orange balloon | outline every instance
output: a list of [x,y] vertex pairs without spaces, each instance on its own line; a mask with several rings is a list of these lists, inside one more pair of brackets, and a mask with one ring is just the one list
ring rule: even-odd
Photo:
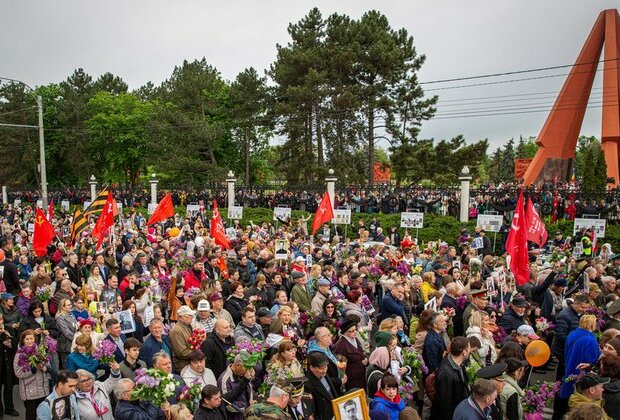
[[169,232],[168,231],[170,237],[175,237],[179,235],[180,233],[180,229],[178,227],[174,227],[170,229]]
[[544,365],[548,361],[551,356],[550,348],[545,341],[539,340],[534,340],[526,347],[525,352],[525,356],[530,365],[534,367],[538,367]]

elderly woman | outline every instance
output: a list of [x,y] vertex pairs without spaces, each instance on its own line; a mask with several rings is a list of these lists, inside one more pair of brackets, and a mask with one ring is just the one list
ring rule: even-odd
[[366,389],[366,385],[365,368],[368,364],[368,360],[364,352],[362,344],[357,338],[357,331],[359,327],[355,320],[348,319],[343,322],[340,329],[341,334],[333,349],[334,353],[344,356],[347,360],[346,370],[347,380],[345,387],[347,391],[356,388]]
[[488,328],[490,317],[486,312],[480,311],[476,311],[471,316],[469,320],[470,325],[466,332],[467,338],[472,337],[476,337],[480,341],[481,346],[477,353],[484,366],[494,364],[497,358],[497,352],[495,343],[491,332]]
[[616,292],[616,279],[612,276],[603,276],[601,280],[602,282],[604,295],[613,294],[617,293]]
[[358,327],[368,330],[372,328],[371,320],[364,307],[362,303],[363,297],[363,293],[359,288],[354,290],[350,290],[346,295],[346,300],[343,306],[346,315],[353,314],[359,316],[360,320]]
[[92,341],[93,347],[97,347],[100,341],[104,339],[107,333],[101,333],[94,331],[95,320],[91,318],[89,319],[83,319],[78,321],[77,330],[71,343],[71,349],[75,348],[77,338],[82,335],[85,335],[90,337]]
[[375,395],[379,388],[378,387],[379,380],[384,376],[384,374],[389,372],[391,358],[389,349],[384,346],[377,347],[370,355],[368,367],[366,369],[367,395]]
[[72,312],[73,305],[69,299],[62,299],[60,302],[60,306],[58,309],[55,317],[57,326],[60,332],[60,335],[58,339],[58,354],[60,361],[60,365],[61,367],[65,366],[65,362],[69,353],[71,352],[71,346],[76,330],[77,321]]
[[80,369],[76,370],[79,378],[77,388],[75,394],[77,401],[79,415],[81,420],[114,420],[114,414],[110,397],[120,377],[120,370],[119,365],[115,362],[110,362],[111,375],[107,380],[103,382],[95,380],[95,377],[88,371]]

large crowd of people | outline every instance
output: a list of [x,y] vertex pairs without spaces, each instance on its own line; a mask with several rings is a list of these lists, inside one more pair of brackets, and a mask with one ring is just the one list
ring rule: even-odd
[[[376,218],[360,225],[358,239],[310,235],[305,225],[238,225],[229,233],[230,249],[219,245],[209,233],[209,220],[175,217],[147,228],[136,212],[120,214],[100,250],[87,230],[72,244],[63,228],[69,225],[69,215],[58,211],[57,236],[44,255],[35,256],[28,224],[32,208],[4,206],[0,212],[0,387],[0,413],[32,419],[317,419],[520,419],[552,409],[554,419],[620,419],[620,301],[616,283],[620,275],[620,254],[614,254],[609,245],[572,247],[591,243],[588,230],[569,243],[557,236],[544,257],[531,252],[529,282],[517,286],[503,255],[495,255],[490,247],[470,249],[470,241],[486,235],[480,228],[444,242],[417,243],[406,231],[384,235]],[[532,342],[539,346],[542,363],[533,363],[525,351]],[[534,385],[532,375],[557,379],[554,384]],[[13,400],[13,387],[19,388],[19,401]],[[544,359],[545,345],[552,357]]]

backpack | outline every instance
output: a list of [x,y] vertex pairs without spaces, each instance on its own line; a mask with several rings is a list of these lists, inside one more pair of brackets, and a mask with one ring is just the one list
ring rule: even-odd
[[436,372],[434,372],[428,376],[425,381],[425,391],[428,397],[431,402],[435,401],[436,395],[435,383],[436,379]]

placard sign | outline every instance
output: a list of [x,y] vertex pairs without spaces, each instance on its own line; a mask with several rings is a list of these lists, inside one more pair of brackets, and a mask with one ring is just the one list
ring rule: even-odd
[[347,225],[351,224],[351,210],[349,209],[333,209],[334,217],[332,220],[333,225],[334,224]]
[[200,206],[197,204],[188,204],[186,209],[186,213],[187,217],[194,217],[198,214],[200,210]]
[[15,199],[14,202],[14,207],[16,207],[16,208],[20,206],[22,201],[19,199]]
[[402,212],[401,215],[401,228],[413,228],[418,229],[423,228],[423,222],[424,214],[419,212]]
[[286,260],[288,257],[288,253],[290,246],[290,244],[288,240],[281,239],[277,239],[275,243],[276,246],[275,257],[276,260]]
[[483,229],[488,232],[499,232],[501,227],[503,223],[503,215],[479,214],[477,218],[477,225]]
[[243,217],[243,207],[241,206],[236,206],[228,208],[228,219],[237,220],[241,220]]
[[283,220],[289,220],[291,217],[292,213],[292,209],[287,207],[275,207],[274,210],[273,219],[274,221],[278,219]]
[[83,209],[85,210],[91,205],[91,201],[85,201],[83,204]]
[[574,222],[573,236],[580,230],[583,228],[592,228],[594,232],[597,239],[605,237],[606,219],[598,219],[580,218],[576,218]]
[[157,206],[157,203],[148,203],[148,214],[151,215],[153,214]]
[[68,200],[65,200],[61,201],[61,209],[66,212],[68,212],[70,209],[70,202]]

